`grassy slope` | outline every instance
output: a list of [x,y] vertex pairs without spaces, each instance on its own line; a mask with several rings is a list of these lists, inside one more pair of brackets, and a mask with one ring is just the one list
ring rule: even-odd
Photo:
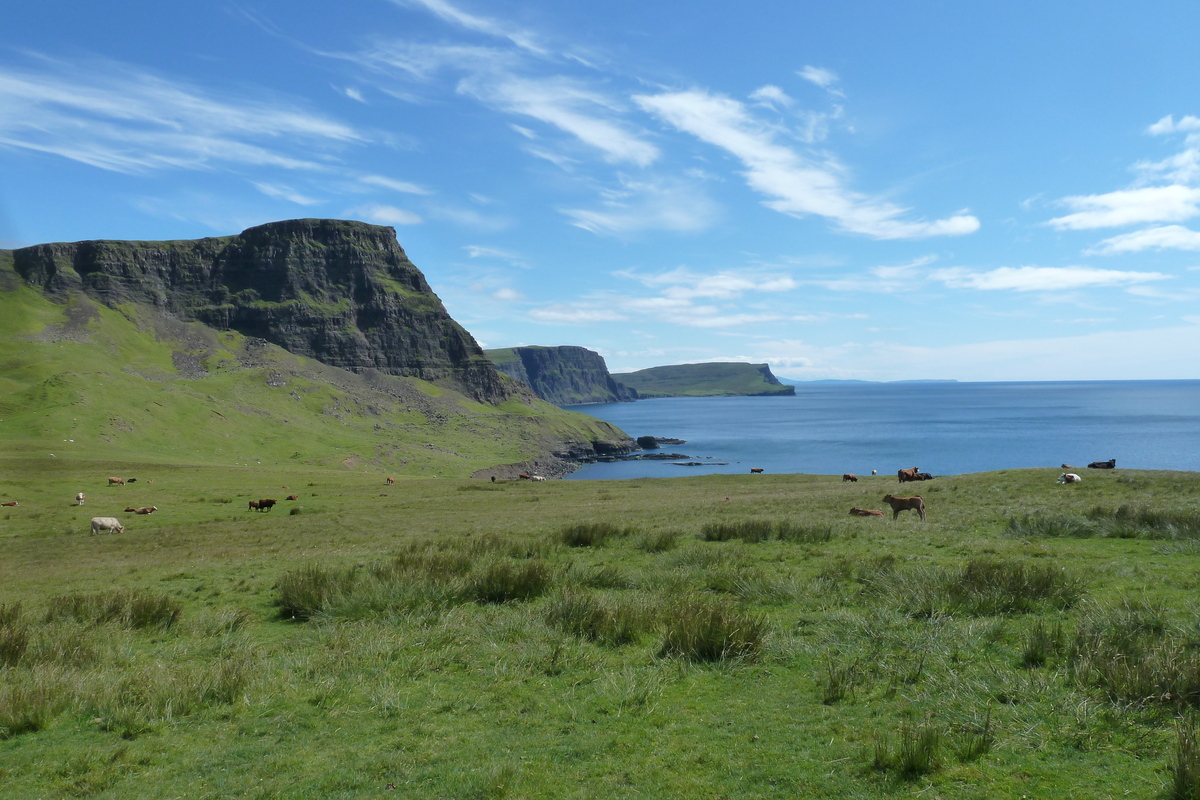
[[615,380],[638,391],[642,397],[759,395],[766,394],[792,394],[792,388],[768,383],[759,370],[762,365],[716,362],[714,363],[678,365],[656,367],[629,373],[612,374]]
[[585,442],[613,437],[608,424],[543,403],[511,400],[497,407],[476,403],[452,391],[414,379],[383,376],[361,377],[267,346],[247,351],[248,341],[236,333],[218,334],[200,325],[164,324],[142,309],[127,307],[118,312],[78,296],[67,306],[55,304],[36,291],[11,286],[0,293],[0,453],[54,456],[58,459],[113,459],[239,465],[295,463],[324,466],[339,464],[408,474],[465,475],[488,465],[519,462],[544,453],[546,444],[555,439]]
[[[836,476],[710,476],[664,480],[529,483],[402,479],[396,486],[342,469],[55,463],[44,457],[13,462],[0,478],[0,496],[20,498],[21,506],[0,509],[0,602],[34,623],[64,594],[130,587],[165,593],[183,605],[180,620],[167,632],[66,624],[34,625],[25,659],[0,674],[0,709],[37,703],[40,690],[64,699],[36,730],[0,739],[0,796],[374,797],[394,783],[403,797],[933,797],[977,798],[1154,796],[1167,784],[1177,705],[1112,699],[1071,676],[1067,646],[1052,649],[1044,665],[1022,666],[1022,653],[1037,625],[1061,626],[1066,645],[1089,617],[1105,609],[1158,609],[1168,629],[1195,632],[1196,540],[1117,538],[1023,538],[1005,533],[1007,516],[1072,514],[1128,502],[1174,512],[1196,508],[1200,474],[1089,471],[1081,485],[1057,486],[1051,469],[943,477],[922,486],[930,521],[847,518],[849,506],[876,508],[898,485],[884,476],[844,485]],[[278,578],[305,565],[369,565],[421,540],[482,555],[498,549],[550,565],[554,587],[541,599],[501,604],[418,604],[411,612],[347,608],[319,622],[277,619]],[[747,661],[706,665],[661,656],[654,630],[621,647],[578,639],[548,624],[547,611],[562,588],[655,609],[697,593],[765,616],[769,630],[762,654]],[[1082,580],[1084,599],[1072,608],[1023,614],[908,616],[885,586],[889,571],[915,576],[982,557],[1061,571]],[[909,726],[941,735],[938,768],[910,778],[872,768],[875,746]],[[785,520],[831,532],[828,542],[701,542],[705,523]],[[634,529],[601,547],[567,548],[555,542],[562,525],[599,519]],[[301,495],[302,514],[247,512],[247,497],[282,496],[284,484]],[[86,536],[88,517],[102,513],[127,519],[123,535]],[[978,759],[959,754],[989,721],[991,743]],[[121,507],[154,503],[161,511],[150,517],[123,515]],[[105,475],[137,473],[139,483],[109,488]],[[659,551],[647,543],[670,531],[678,537]],[[828,699],[837,680],[848,685],[844,697]],[[82,509],[70,501],[81,488],[90,494]]]

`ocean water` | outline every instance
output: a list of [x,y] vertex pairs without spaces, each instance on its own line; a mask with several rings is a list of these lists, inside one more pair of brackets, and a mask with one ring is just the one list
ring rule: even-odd
[[757,467],[771,473],[854,474],[894,474],[897,469],[916,466],[937,476],[1013,468],[1075,466],[1116,458],[1118,468],[1200,471],[1200,381],[1176,381],[813,384],[797,386],[795,397],[664,398],[626,403],[569,407],[608,421],[635,437],[646,435],[684,439],[687,445],[664,445],[662,451],[685,454],[702,466],[679,466],[668,462],[638,461],[587,465],[568,477],[575,479],[670,477],[718,472],[741,473]]

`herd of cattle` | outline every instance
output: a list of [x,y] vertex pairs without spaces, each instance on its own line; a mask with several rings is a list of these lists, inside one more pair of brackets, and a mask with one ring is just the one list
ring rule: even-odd
[[[901,511],[910,510],[916,511],[922,521],[927,520],[923,496],[898,497],[889,493],[881,499],[890,506],[893,512],[893,520],[897,519]],[[112,532],[124,532],[124,527],[117,517],[92,517],[91,522],[91,533]],[[934,477],[914,467],[897,471],[898,483],[930,480]],[[1063,473],[1056,479],[1059,484],[1080,483],[1082,479],[1072,466],[1062,464]],[[249,501],[247,510],[270,511],[278,502],[272,498],[263,498]],[[849,515],[868,517],[884,517],[884,511],[851,507]],[[123,511],[140,515],[148,515],[158,511],[157,506],[136,507],[128,505]],[[1088,463],[1088,469],[1115,469],[1116,459]],[[137,478],[108,477],[108,485],[113,486],[136,482]],[[520,480],[545,481],[543,476],[522,473],[518,476]],[[78,492],[74,499],[77,505],[83,506],[87,500],[85,492]],[[858,482],[858,475],[846,472],[842,477],[842,482]],[[12,500],[0,503],[4,507],[18,507],[20,502]],[[395,477],[387,476],[386,484],[391,485],[396,483]],[[285,498],[289,501],[298,500],[298,495],[292,493]],[[752,468],[750,473],[759,474],[763,472],[763,468]],[[154,480],[146,480],[149,485]],[[497,481],[494,475],[491,482]]]

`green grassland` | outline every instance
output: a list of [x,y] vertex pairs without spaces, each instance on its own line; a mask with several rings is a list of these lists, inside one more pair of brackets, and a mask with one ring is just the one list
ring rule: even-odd
[[451,389],[416,379],[373,373],[358,375],[297,356],[259,340],[167,318],[153,310],[130,304],[114,310],[80,295],[60,304],[21,284],[5,264],[0,266],[0,453],[53,457],[59,462],[102,459],[238,466],[288,463],[393,472],[399,474],[465,477],[482,468],[544,456],[560,442],[588,443],[621,439],[621,433],[606,423],[535,400],[511,399],[499,405],[478,403]]
[[726,362],[674,365],[649,368],[629,373],[614,373],[612,377],[621,383],[636,390],[641,398],[668,397],[736,396],[785,395],[794,394],[794,387],[780,384],[771,374],[767,365]]
[[[0,797],[448,797],[1008,798],[1195,797],[1200,785],[1194,714],[1200,702],[1200,517],[1200,473],[1088,471],[1080,485],[1056,485],[1057,470],[1021,470],[943,477],[920,485],[930,519],[855,518],[848,508],[883,508],[882,495],[899,490],[894,478],[785,475],[714,475],[663,480],[534,482],[400,477],[393,486],[374,473],[300,463],[247,467],[89,460],[17,453],[0,460],[0,498],[21,504],[0,509]],[[91,537],[87,522],[94,514],[119,516],[125,532]],[[271,512],[247,511],[247,499],[279,498]],[[123,513],[126,505],[159,507],[150,517]],[[138,482],[109,487],[108,475],[138,477]]]

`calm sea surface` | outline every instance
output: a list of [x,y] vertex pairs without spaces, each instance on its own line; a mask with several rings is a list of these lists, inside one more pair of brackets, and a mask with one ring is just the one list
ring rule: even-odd
[[1120,381],[1096,382],[816,384],[796,387],[796,397],[671,398],[569,407],[611,422],[633,437],[647,435],[685,439],[687,445],[663,445],[663,452],[681,452],[703,466],[680,466],[667,462],[644,461],[590,464],[569,476],[573,479],[672,477],[718,472],[744,472],[758,466],[770,473],[855,474],[894,474],[897,469],[915,466],[936,475],[1031,467],[1085,466],[1088,462],[1116,458],[1118,468],[1200,470],[1200,381]]

